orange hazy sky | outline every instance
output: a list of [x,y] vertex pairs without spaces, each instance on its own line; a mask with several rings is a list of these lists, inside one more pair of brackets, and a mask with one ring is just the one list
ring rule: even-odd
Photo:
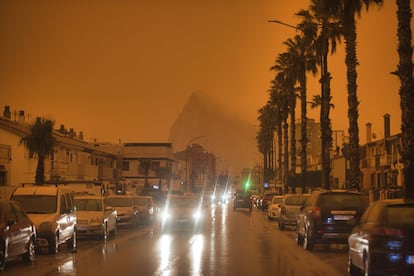
[[[288,1],[276,0],[108,0],[58,1],[5,0],[0,2],[0,106],[9,105],[12,111],[24,110],[31,120],[38,116],[54,119],[58,128],[62,123],[67,128],[74,128],[76,132],[83,131],[86,138],[112,142],[163,142],[168,140],[169,129],[193,91],[205,91],[232,114],[243,118],[253,125],[257,125],[257,110],[267,102],[269,85],[275,74],[269,71],[279,53],[286,51],[283,42],[296,34],[294,30],[277,24],[267,23],[268,19],[277,19],[295,25],[300,21],[293,13],[308,7],[309,1],[301,0]],[[391,114],[391,134],[400,133],[399,80],[389,73],[395,70],[398,62],[396,28],[397,30],[396,1],[386,0],[382,8],[372,7],[368,14],[364,12],[358,23],[358,72],[359,118],[361,143],[365,143],[365,123],[371,122],[375,133],[383,134],[383,114]],[[346,130],[348,126],[343,42],[336,55],[329,58],[329,68],[333,78],[331,84],[334,108],[331,115],[334,130]],[[309,79],[309,100],[320,91],[317,77]],[[308,116],[319,121],[319,110],[309,110]]]

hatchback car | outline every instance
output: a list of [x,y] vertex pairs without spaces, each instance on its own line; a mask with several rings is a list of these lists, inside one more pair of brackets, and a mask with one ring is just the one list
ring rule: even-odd
[[288,226],[296,226],[297,222],[297,217],[300,213],[300,209],[303,205],[310,194],[286,194],[283,196],[283,200],[280,206],[280,213],[278,221],[279,229],[283,231]]
[[79,237],[98,237],[107,240],[110,236],[114,237],[117,232],[117,211],[111,206],[104,206],[103,197],[99,196],[87,195],[89,196],[75,196],[75,203],[77,215],[77,232]]
[[279,219],[280,215],[280,207],[283,201],[284,196],[282,195],[276,195],[274,196],[273,196],[272,200],[269,204],[267,209],[267,213],[268,219],[272,220],[275,219]]
[[26,214],[22,206],[18,202],[7,200],[0,200],[0,241],[1,245],[0,250],[0,270],[5,270],[6,262],[9,260],[16,257],[21,256],[24,262],[33,262],[35,259],[35,245],[36,233],[34,224]]
[[265,193],[261,199],[260,200],[260,204],[259,208],[264,211],[266,211],[274,196],[279,195],[275,193]]
[[121,228],[126,228],[125,227],[134,229],[138,226],[139,220],[138,210],[135,206],[132,196],[122,195],[111,195],[113,196],[108,196],[104,198],[104,205],[105,209],[108,206],[113,207],[117,212],[117,226]]
[[74,209],[74,195],[73,191],[64,186],[46,185],[32,185],[16,188],[12,194],[11,199],[19,202],[23,207],[31,220],[35,223],[36,231],[36,252],[46,248],[50,254],[57,254],[60,244],[66,244],[75,253],[77,246],[76,239],[76,213]]
[[394,199],[382,200],[374,202],[365,212],[360,221],[354,228],[348,239],[349,251],[349,259],[348,270],[351,275],[359,275],[361,271],[368,275],[414,275],[414,200]]
[[353,228],[359,221],[368,204],[368,200],[358,192],[343,190],[314,190],[304,204],[300,209],[297,221],[296,241],[298,245],[302,245],[305,250],[312,250],[315,244],[320,243],[324,244],[337,243],[347,244],[349,236]]
[[236,210],[240,208],[247,209],[250,211],[252,211],[253,204],[252,202],[251,195],[249,192],[245,191],[241,190],[243,191],[237,191],[234,196],[233,201],[233,210]]
[[199,232],[203,230],[205,225],[205,219],[203,215],[203,203],[201,198],[196,196],[176,195],[168,195],[165,206],[162,213],[160,229],[161,227],[161,233],[169,230],[188,230],[196,232]]

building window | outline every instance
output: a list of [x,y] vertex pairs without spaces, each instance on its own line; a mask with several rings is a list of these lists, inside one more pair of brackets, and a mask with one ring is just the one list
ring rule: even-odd
[[122,170],[125,171],[129,171],[129,161],[123,161],[122,166]]

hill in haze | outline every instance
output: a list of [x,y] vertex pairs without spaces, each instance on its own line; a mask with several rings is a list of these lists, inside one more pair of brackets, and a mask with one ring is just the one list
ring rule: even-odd
[[[257,128],[253,125],[240,119],[238,115],[227,112],[226,107],[218,104],[206,93],[198,91],[192,94],[171,127],[169,137],[169,141],[173,143],[175,152],[182,151],[190,144],[200,144],[209,152],[216,155],[218,171],[229,171],[234,175],[238,175],[243,168],[249,168],[260,161],[257,154],[256,137]],[[238,104],[234,102],[228,104]]]

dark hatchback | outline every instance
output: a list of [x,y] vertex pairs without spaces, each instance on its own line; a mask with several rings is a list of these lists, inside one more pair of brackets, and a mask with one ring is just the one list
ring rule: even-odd
[[18,202],[10,200],[0,200],[0,270],[4,270],[7,261],[16,257],[20,257],[21,256],[24,262],[33,262],[35,259],[35,247],[36,233],[34,224],[26,214],[22,206]]
[[302,245],[305,250],[312,250],[315,244],[319,243],[328,245],[332,243],[348,244],[348,237],[353,228],[359,221],[363,213],[368,205],[368,201],[365,196],[357,192],[345,190],[317,190],[312,192],[310,196],[302,207],[297,218],[297,227],[296,240],[298,245]]
[[233,210],[239,209],[240,208],[247,209],[250,211],[252,211],[253,203],[252,198],[252,194],[251,196],[250,192],[244,191],[237,191],[234,196],[233,201]]
[[348,270],[351,275],[358,275],[363,272],[367,275],[414,275],[414,200],[394,199],[389,200],[382,200],[374,202],[365,212],[360,221],[353,230],[348,239],[349,251],[349,257]]

